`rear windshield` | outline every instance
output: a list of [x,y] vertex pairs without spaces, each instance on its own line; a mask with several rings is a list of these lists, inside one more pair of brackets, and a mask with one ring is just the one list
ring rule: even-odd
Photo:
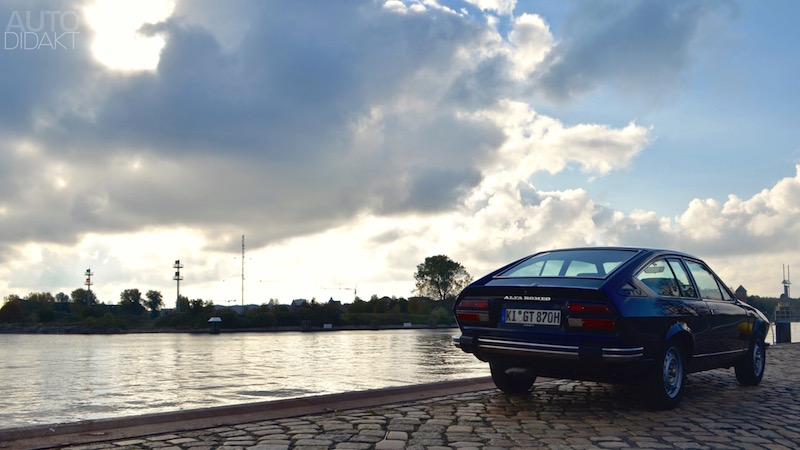
[[568,277],[605,278],[615,269],[633,257],[638,252],[634,250],[585,249],[578,250],[565,250],[548,252],[536,255],[512,267],[496,276],[500,278],[546,277]]

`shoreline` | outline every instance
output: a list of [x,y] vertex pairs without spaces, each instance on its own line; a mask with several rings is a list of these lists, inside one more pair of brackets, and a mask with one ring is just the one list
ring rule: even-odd
[[[0,334],[72,334],[95,335],[134,334],[164,334],[175,333],[198,334],[212,334],[210,328],[205,329],[122,329],[117,327],[77,325],[72,326],[68,325],[17,325],[0,327]],[[335,326],[330,328],[293,326],[288,327],[221,329],[218,334],[245,333],[316,332],[355,331],[369,331],[419,329],[458,329],[457,325],[431,327],[427,325],[420,325],[414,324],[409,326],[402,325],[381,325],[376,327],[367,325],[363,326]]]
[[261,402],[245,403],[227,406],[178,410],[172,412],[147,414],[113,418],[0,429],[0,448],[50,448],[63,446],[66,442],[70,445],[85,445],[97,442],[104,442],[160,433],[176,433],[272,419],[296,417],[380,406],[396,403],[416,402],[465,393],[480,392],[495,388],[489,377],[474,378],[373,389]]

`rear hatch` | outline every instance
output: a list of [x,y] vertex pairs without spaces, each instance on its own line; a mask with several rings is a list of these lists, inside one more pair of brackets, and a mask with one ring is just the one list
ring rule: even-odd
[[602,280],[593,280],[594,288],[585,287],[581,288],[561,287],[481,286],[466,289],[459,298],[454,308],[456,317],[462,330],[480,334],[515,334],[521,332],[527,334],[561,335],[595,333],[603,335],[613,334],[617,326],[617,312],[599,288]]
[[536,339],[535,335],[560,340],[585,339],[587,334],[606,338],[617,333],[619,321],[618,311],[603,291],[603,287],[612,275],[638,254],[639,250],[616,248],[582,248],[550,251],[532,255],[477,281],[468,287],[459,296],[453,311],[464,334],[476,335],[525,335],[524,339]]

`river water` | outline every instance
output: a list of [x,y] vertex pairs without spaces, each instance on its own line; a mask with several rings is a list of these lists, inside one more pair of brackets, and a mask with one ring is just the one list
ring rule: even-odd
[[299,397],[485,376],[489,374],[488,365],[454,347],[451,340],[457,329],[251,333],[195,334],[174,333],[107,335],[0,335],[0,428],[60,423]]
[[[451,340],[457,329],[405,330],[253,333],[193,334],[174,333],[156,334],[93,335],[0,334],[0,429],[219,406],[476,377],[489,375],[488,365],[454,347]],[[792,341],[800,341],[800,323],[792,324]],[[766,342],[775,342],[771,332]]]

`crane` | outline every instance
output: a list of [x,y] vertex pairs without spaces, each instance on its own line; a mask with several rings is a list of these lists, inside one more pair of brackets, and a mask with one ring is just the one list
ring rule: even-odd
[[336,287],[324,287],[320,289],[327,290],[344,290],[353,291],[354,298],[357,298],[357,285],[354,287],[340,287],[342,286]]

